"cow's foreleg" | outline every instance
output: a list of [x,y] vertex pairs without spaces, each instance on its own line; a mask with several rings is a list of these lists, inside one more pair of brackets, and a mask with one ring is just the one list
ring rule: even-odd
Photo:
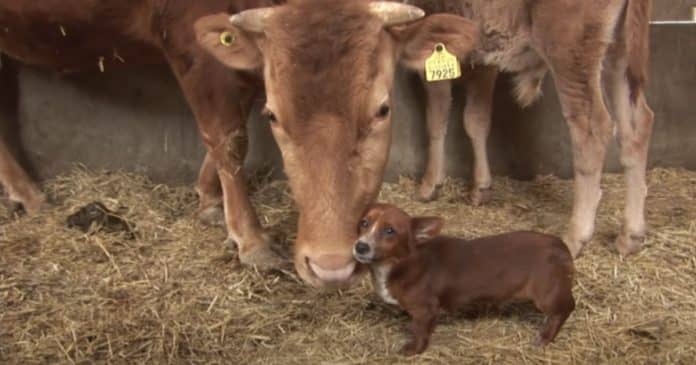
[[473,181],[471,193],[471,200],[474,205],[484,204],[490,198],[491,176],[487,151],[487,140],[489,135],[491,123],[491,112],[493,101],[493,92],[497,75],[497,69],[493,67],[479,67],[474,70],[471,78],[467,84],[467,99],[464,114],[464,127],[472,143],[474,160],[473,167]]
[[45,196],[28,175],[8,149],[4,142],[0,140],[0,183],[5,190],[11,202],[21,204],[25,211],[29,214],[33,214],[39,211],[45,200]]
[[224,225],[224,214],[223,207],[222,190],[214,158],[210,153],[207,152],[199,172],[196,190],[199,196],[199,217],[203,223],[211,225]]
[[225,221],[228,233],[228,243],[237,245],[241,263],[265,266],[276,266],[281,265],[283,261],[271,248],[271,238],[264,232],[249,198],[249,194],[246,180],[243,170],[243,165],[248,143],[247,135],[244,128],[240,128],[227,133],[224,139],[214,148],[209,151],[217,164],[218,172],[222,187],[223,195]]
[[624,220],[622,230],[617,238],[616,245],[617,249],[621,255],[626,256],[641,250],[645,235],[644,205],[647,193],[647,186],[645,180],[647,158],[653,123],[654,115],[647,103],[642,90],[637,90],[635,100],[631,100],[629,85],[626,77],[627,69],[627,63],[619,58],[608,64],[605,87],[611,103],[614,118],[618,125],[616,137],[619,145],[621,162],[624,168],[626,189]]
[[248,196],[248,190],[243,168],[247,147],[246,122],[254,95],[257,90],[254,84],[242,79],[219,63],[206,55],[197,55],[193,64],[186,57],[180,58],[176,56],[170,57],[170,63],[194,114],[207,149],[207,154],[199,175],[198,189],[201,200],[201,208],[206,209],[214,206],[218,203],[217,187],[215,179],[219,177],[222,193],[222,201],[224,209],[224,219],[228,234],[228,243],[236,243],[241,263],[268,266],[279,266],[285,261],[271,249],[271,239],[263,230]]
[[439,81],[437,82],[425,82],[425,88],[427,95],[427,104],[426,108],[427,126],[429,141],[428,161],[425,174],[422,179],[417,195],[417,198],[422,201],[430,201],[435,199],[438,187],[441,185],[444,179],[444,154],[445,142],[449,113],[451,105],[451,82],[445,81]]

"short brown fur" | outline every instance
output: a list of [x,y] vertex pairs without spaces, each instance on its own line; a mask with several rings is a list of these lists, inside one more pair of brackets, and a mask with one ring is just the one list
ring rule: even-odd
[[[431,55],[437,42],[443,42],[452,53],[464,59],[478,43],[478,30],[475,23],[457,16],[444,14],[387,25],[383,18],[372,12],[369,1],[322,0],[293,0],[270,11],[248,12],[239,17],[241,31],[232,26],[223,15],[203,18],[196,22],[199,43],[231,68],[246,70],[263,69],[267,100],[264,113],[268,116],[273,134],[279,146],[293,196],[299,208],[298,230],[294,248],[294,264],[301,278],[316,286],[348,283],[358,270],[351,251],[355,237],[355,225],[366,208],[378,194],[388,156],[391,139],[391,94],[396,66],[399,61],[410,68],[422,71],[427,57]],[[218,39],[224,30],[238,33],[239,47],[220,47]],[[263,19],[262,26],[254,20]]]
[[[370,242],[374,251],[371,259],[367,260],[356,253],[357,260],[368,261],[374,276],[386,272],[386,287],[388,292],[412,317],[411,330],[414,338],[404,346],[403,352],[408,355],[420,353],[426,349],[440,310],[454,311],[468,304],[482,302],[497,304],[512,301],[530,301],[548,317],[534,343],[544,346],[553,340],[561,327],[575,307],[572,291],[574,268],[572,257],[560,238],[535,232],[515,232],[470,240],[437,235],[443,222],[437,218],[413,218],[394,206],[378,204],[372,207],[365,216],[366,222],[362,224],[361,239]],[[396,231],[390,235],[382,232],[390,228]]]
[[[644,206],[647,193],[645,172],[654,116],[645,98],[644,90],[648,77],[650,0],[535,0],[410,0],[409,3],[421,7],[430,13],[447,12],[462,15],[481,24],[480,46],[473,53],[473,74],[467,87],[466,106],[464,118],[465,129],[472,142],[474,161],[471,200],[474,205],[485,203],[490,197],[491,179],[486,143],[490,131],[494,88],[497,71],[502,70],[513,73],[514,93],[520,105],[526,107],[538,99],[547,72],[552,76],[565,120],[569,128],[574,162],[575,187],[573,209],[563,240],[576,258],[593,235],[596,212],[601,196],[600,180],[607,149],[613,131],[621,149],[621,161],[625,172],[627,189],[623,225],[616,241],[616,249],[624,256],[638,252],[642,247],[646,232]],[[418,191],[418,198],[424,201],[433,200],[444,177],[444,144],[451,103],[450,85],[427,84],[428,108],[429,157],[426,171]]]
[[[205,221],[222,215],[221,205],[225,206],[225,221],[230,236],[238,243],[241,261],[250,264],[277,264],[280,260],[269,250],[269,240],[264,234],[248,198],[246,183],[240,171],[246,151],[246,138],[245,125],[252,102],[262,91],[260,73],[230,71],[197,45],[193,24],[198,18],[220,12],[236,13],[251,8],[274,5],[273,0],[206,0],[200,1],[172,0],[50,0],[38,1],[8,0],[0,3],[0,51],[16,62],[38,66],[64,73],[102,70],[106,73],[118,68],[149,64],[161,64],[173,71],[193,112],[208,152],[200,171],[197,188],[200,199],[200,215]],[[0,181],[11,201],[19,203],[31,214],[44,205],[44,196],[5,146],[0,142]]]

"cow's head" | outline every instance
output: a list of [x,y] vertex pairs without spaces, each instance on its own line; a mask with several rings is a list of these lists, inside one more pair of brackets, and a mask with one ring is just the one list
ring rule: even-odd
[[451,15],[434,15],[424,18],[421,9],[399,3],[334,0],[303,0],[276,7],[250,10],[232,16],[221,14],[202,18],[195,24],[199,44],[226,65],[237,70],[263,70],[267,100],[264,112],[280,149],[295,201],[300,211],[294,261],[299,275],[307,282],[315,286],[349,281],[355,271],[356,264],[352,256],[352,247],[357,235],[357,224],[362,214],[378,193],[389,152],[391,129],[391,93],[396,66],[399,61],[409,68],[422,71],[436,44],[444,43],[450,52],[462,58],[466,57],[478,39],[477,27],[466,19]]

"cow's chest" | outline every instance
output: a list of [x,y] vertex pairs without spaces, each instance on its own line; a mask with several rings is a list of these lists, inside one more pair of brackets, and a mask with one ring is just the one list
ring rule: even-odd
[[388,277],[391,270],[391,265],[380,265],[372,268],[372,272],[373,284],[378,296],[388,304],[397,305],[399,304],[397,300],[393,297],[388,288],[387,283]]
[[521,0],[471,0],[466,2],[471,10],[471,18],[481,23],[481,37],[479,46],[472,56],[474,63],[499,66],[503,71],[518,72],[538,66],[542,60],[532,46],[531,27],[528,19],[526,2]]

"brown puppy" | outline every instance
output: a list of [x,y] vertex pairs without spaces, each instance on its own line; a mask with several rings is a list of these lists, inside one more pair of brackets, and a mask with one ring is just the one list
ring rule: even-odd
[[532,232],[516,232],[471,240],[465,240],[438,235],[444,221],[440,217],[412,217],[397,207],[377,203],[371,207],[360,223],[359,238],[354,248],[355,260],[369,265],[375,289],[383,300],[389,303],[399,305],[412,316],[411,330],[414,338],[403,347],[402,352],[408,355],[418,354],[426,349],[440,309],[454,310],[468,303],[481,300],[491,303],[524,300],[531,300],[538,309],[547,315],[545,324],[537,336],[536,344],[543,346],[552,341],[575,306],[572,290],[574,267],[571,255],[563,242],[558,237]]

